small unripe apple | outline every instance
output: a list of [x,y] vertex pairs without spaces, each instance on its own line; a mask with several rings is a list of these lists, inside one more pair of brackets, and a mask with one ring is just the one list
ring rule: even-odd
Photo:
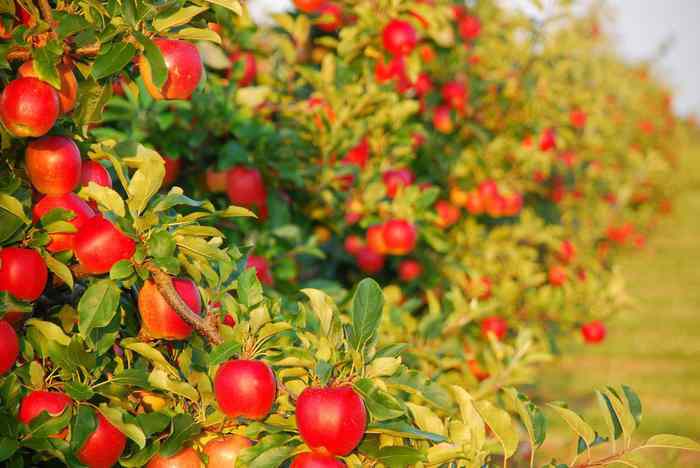
[[94,274],[101,274],[109,272],[112,266],[120,260],[130,259],[135,252],[136,246],[135,242],[121,231],[108,220],[98,214],[86,221],[76,234],[74,240],[74,250],[78,260],[85,271]]
[[314,452],[330,455],[345,456],[351,453],[357,446],[364,436],[367,420],[366,410],[363,400],[353,388],[347,386],[326,388],[308,388],[303,391],[297,400],[296,409],[296,422],[301,438]]
[[331,2],[326,2],[317,9],[317,13],[319,14],[320,18],[318,22],[316,22],[316,26],[321,30],[328,33],[332,33],[341,27],[343,23],[343,12],[340,6]]
[[91,181],[98,185],[111,188],[112,186],[112,179],[107,169],[97,161],[90,160],[82,163],[80,183],[81,186],[88,186]]
[[212,440],[205,445],[203,452],[208,458],[207,468],[230,468],[236,465],[236,462],[241,451],[252,446],[252,442],[247,438],[237,435],[230,435],[232,436],[223,437]]
[[183,449],[179,452],[169,457],[161,456],[160,454],[156,454],[149,462],[145,468],[204,468],[204,464],[195,450],[191,446]]
[[418,236],[416,228],[413,224],[406,220],[398,219],[388,221],[384,224],[383,233],[384,240],[386,247],[388,253],[395,255],[405,255],[413,251],[416,245]]
[[418,38],[414,27],[409,22],[393,19],[384,28],[382,32],[382,39],[384,48],[392,55],[407,55],[411,53],[417,44]]
[[480,35],[482,26],[480,21],[476,16],[467,15],[459,19],[458,24],[459,33],[461,38],[466,41],[476,39]]
[[[83,226],[85,222],[94,216],[95,214],[91,207],[83,200],[74,193],[70,192],[62,195],[56,196],[46,195],[33,206],[33,218],[35,223],[38,223],[42,217],[55,209],[62,209],[73,213],[73,218],[67,222],[71,223],[78,230]],[[74,246],[75,233],[54,233],[49,234],[51,241],[45,248],[51,253],[73,250]]]
[[35,249],[15,247],[8,247],[0,249],[0,291],[6,291],[17,299],[25,301],[34,301],[40,297],[46,285],[48,277],[48,270],[45,262],[39,253]]
[[433,125],[438,132],[445,134],[451,133],[454,129],[450,107],[447,105],[440,105],[434,109],[433,118]]
[[13,327],[5,320],[0,320],[0,376],[8,372],[15,364],[19,356],[19,340]]
[[361,270],[368,274],[372,274],[377,273],[383,269],[385,261],[385,257],[380,253],[378,253],[373,249],[368,246],[364,246],[356,253],[356,261]]
[[550,267],[548,274],[549,283],[554,286],[561,286],[567,282],[568,275],[566,270],[563,266],[555,265]]
[[143,54],[139,60],[139,68],[147,90],[154,99],[181,100],[188,100],[199,84],[204,73],[204,69],[201,57],[196,47],[189,42],[181,40],[158,38],[153,41],[161,51],[167,70],[167,79],[160,89],[153,81],[150,64]]
[[243,87],[250,86],[254,81],[257,75],[257,65],[255,55],[250,52],[235,52],[229,56],[229,59],[232,63],[232,68],[227,74],[227,78],[231,77],[233,70],[239,62],[243,62],[243,71],[237,85]]
[[407,282],[413,281],[422,275],[423,269],[419,262],[415,260],[408,259],[403,261],[399,264],[398,271],[399,277],[402,281]]
[[297,9],[305,13],[311,13],[315,12],[324,4],[326,0],[294,0],[294,4]]
[[96,413],[97,422],[97,426],[95,430],[86,440],[82,447],[78,450],[77,455],[78,460],[89,468],[109,468],[116,464],[123,452],[126,446],[126,438],[122,432],[114,426],[100,413]]
[[442,228],[447,228],[455,224],[459,219],[461,214],[459,208],[455,206],[446,200],[440,200],[435,204],[435,208],[438,216],[437,225]]
[[[171,340],[185,340],[192,334],[192,327],[182,319],[161,294],[153,281],[147,280],[138,295],[138,308],[145,334],[152,338]],[[173,279],[173,286],[181,298],[195,314],[201,314],[202,306],[199,291],[195,283],[188,279]]]
[[400,168],[402,169],[397,169],[385,171],[382,176],[386,191],[388,197],[393,199],[398,193],[399,189],[408,187],[414,182],[415,176],[411,170],[406,168]]
[[10,133],[19,138],[44,136],[54,125],[59,116],[60,110],[59,96],[55,89],[48,84],[36,78],[27,77],[14,79],[5,87],[0,98],[0,119]]
[[308,452],[297,455],[292,462],[290,468],[342,468],[347,467],[345,463],[331,456]]
[[66,408],[72,404],[72,399],[64,393],[60,392],[38,391],[32,391],[22,399],[18,414],[18,420],[24,424],[28,424],[45,411],[51,416],[58,416],[64,412]]
[[583,325],[581,331],[583,337],[586,343],[592,344],[596,344],[601,342],[605,339],[606,333],[606,328],[604,324],[600,321],[595,320]]
[[[60,113],[68,113],[74,108],[77,100],[78,84],[75,75],[71,66],[65,63],[60,63],[57,68],[60,81],[60,89],[58,93],[60,109]],[[22,64],[18,70],[19,77],[31,77],[40,79],[34,68],[34,61],[30,60]]]
[[73,191],[77,186],[81,177],[82,163],[79,149],[72,139],[61,136],[47,136],[30,142],[25,151],[25,164],[30,181],[37,191],[49,195],[61,195]]
[[244,360],[240,359],[227,361],[218,369],[214,381],[214,392],[221,411],[231,418],[243,417],[254,420],[262,420],[270,413],[276,397],[276,379],[272,370],[265,362],[254,360]]
[[274,280],[271,274],[268,262],[266,258],[259,256],[254,255],[250,255],[248,258],[246,268],[254,268],[256,271],[256,275],[258,279],[262,284],[271,286],[274,284]]
[[497,316],[491,316],[483,319],[481,323],[481,327],[482,335],[486,338],[492,334],[496,339],[500,341],[506,336],[508,329],[508,325],[506,320],[501,317]]

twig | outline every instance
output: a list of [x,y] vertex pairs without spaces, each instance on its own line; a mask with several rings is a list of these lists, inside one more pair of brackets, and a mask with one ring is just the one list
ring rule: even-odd
[[171,276],[166,273],[155,265],[149,262],[143,265],[148,269],[152,276],[158,290],[166,301],[184,321],[191,326],[212,345],[220,345],[223,341],[216,326],[216,321],[209,318],[202,317],[191,310],[177,292],[173,284]]
[[56,24],[53,18],[52,9],[50,5],[48,0],[39,0],[38,2],[40,11],[44,19],[50,26],[53,30],[55,28]]
[[[65,47],[65,53],[76,57],[87,56],[85,57],[95,56],[99,53],[101,45],[99,44],[95,44],[78,48],[72,50],[67,44]],[[23,47],[14,47],[6,54],[6,59],[9,61],[27,61],[32,59],[32,54],[31,49]]]

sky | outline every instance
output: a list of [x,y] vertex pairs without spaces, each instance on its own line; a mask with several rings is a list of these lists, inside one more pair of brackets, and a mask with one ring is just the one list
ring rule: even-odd
[[[694,113],[700,115],[700,0],[606,0],[616,13],[615,21],[607,26],[615,41],[616,47],[623,56],[632,61],[654,59],[655,68],[662,79],[671,85],[676,92],[675,106],[677,111],[682,114]],[[291,0],[249,0],[251,11],[256,17],[261,18],[264,10],[279,11],[290,7]],[[531,0],[501,0],[505,3],[517,8],[524,8],[527,12]],[[579,0],[583,8],[591,0]],[[555,0],[545,0],[544,4],[550,4]],[[658,53],[662,50],[666,51],[662,54]]]

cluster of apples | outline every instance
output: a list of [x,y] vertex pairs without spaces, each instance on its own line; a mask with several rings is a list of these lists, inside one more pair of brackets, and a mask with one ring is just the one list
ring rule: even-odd
[[212,192],[217,193],[226,192],[229,200],[232,204],[249,208],[254,210],[260,219],[266,219],[268,215],[268,194],[262,174],[257,168],[236,165],[225,171],[217,171],[211,168],[206,171],[205,180],[208,189]]
[[[356,235],[349,235],[345,240],[345,251],[354,256],[360,269],[369,274],[377,273],[384,268],[386,255],[404,256],[409,254],[414,250],[418,240],[418,231],[414,223],[404,219],[392,219],[382,223],[373,225],[367,229],[365,240]],[[419,271],[416,276],[421,275]]]
[[468,213],[475,216],[485,214],[493,218],[518,216],[523,207],[524,202],[522,193],[510,190],[503,190],[495,180],[487,179],[482,182],[474,189],[467,191],[457,186],[453,186],[450,191],[450,200],[455,207],[464,207]]

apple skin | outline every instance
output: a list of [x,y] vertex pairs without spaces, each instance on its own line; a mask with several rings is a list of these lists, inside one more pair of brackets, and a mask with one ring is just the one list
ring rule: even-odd
[[546,128],[543,132],[540,138],[539,147],[541,151],[545,152],[555,148],[556,146],[556,131],[552,128]]
[[[78,231],[86,221],[96,215],[93,209],[83,200],[73,192],[57,196],[46,195],[33,206],[33,218],[35,223],[38,223],[42,217],[54,209],[62,209],[72,212],[75,216],[69,221]],[[74,244],[75,233],[54,233],[49,235],[51,242],[45,247],[48,251],[53,253],[73,250]]]
[[274,285],[274,280],[272,276],[270,271],[268,262],[266,258],[259,256],[254,255],[250,255],[248,258],[246,268],[254,268],[256,271],[256,275],[258,279],[262,284],[270,286]]
[[470,371],[475,378],[480,382],[485,380],[490,377],[490,373],[483,368],[478,360],[474,359],[468,359],[467,363]]
[[382,38],[384,49],[393,55],[400,56],[404,56],[410,54],[414,49],[418,41],[416,30],[411,24],[405,21],[393,19],[384,28],[382,32]]
[[0,320],[0,376],[8,372],[15,364],[19,356],[19,340],[13,327],[5,320]]
[[[183,340],[189,338],[192,333],[192,327],[183,320],[172,308],[158,290],[156,284],[151,280],[147,280],[138,295],[138,307],[144,331],[150,338],[172,340]],[[201,298],[197,287],[194,282],[188,279],[173,279],[173,285],[178,294],[193,312],[199,315],[202,310]]]
[[227,171],[227,194],[229,199],[232,204],[246,207],[261,207],[266,205],[267,201],[267,193],[262,175],[257,169],[240,166],[235,166]]
[[414,225],[406,220],[400,219],[388,220],[384,225],[383,232],[384,242],[386,246],[387,252],[393,255],[405,255],[414,250],[417,242],[417,231]]
[[605,325],[600,321],[595,320],[583,325],[581,328],[581,331],[584,341],[589,344],[597,344],[602,342],[605,338],[607,333]]
[[366,138],[363,138],[359,143],[348,151],[342,161],[347,164],[355,165],[361,168],[365,167],[370,155],[370,149],[369,144]]
[[326,0],[294,0],[293,2],[296,8],[300,11],[306,13],[311,13],[315,12],[324,4]]
[[567,271],[563,267],[558,265],[553,265],[555,266],[551,266],[548,272],[548,277],[549,283],[553,286],[559,287],[563,285],[567,282],[568,276]]
[[48,270],[45,262],[39,253],[34,249],[15,247],[8,247],[0,250],[0,291],[6,291],[17,299],[31,302],[39,298],[44,290],[48,279]]
[[147,468],[204,468],[204,465],[201,459],[197,453],[193,448],[189,447],[183,449],[179,452],[169,457],[165,457],[157,454],[150,460],[146,467]]
[[67,407],[71,405],[73,400],[67,395],[61,392],[37,391],[33,391],[22,399],[18,414],[18,420],[24,424],[28,424],[45,411],[52,416],[57,416],[63,413]]
[[424,96],[428,94],[433,88],[433,83],[431,79],[429,74],[424,72],[419,74],[413,86],[415,91],[418,96]]
[[394,199],[400,188],[404,188],[410,186],[415,180],[415,174],[409,169],[404,168],[400,169],[397,169],[385,171],[382,176],[388,198]]
[[232,436],[223,437],[212,440],[206,444],[203,451],[208,457],[208,461],[207,468],[229,468],[235,466],[238,457],[241,451],[252,446],[252,442],[247,438],[237,435],[230,435]]
[[234,68],[238,62],[243,62],[243,73],[238,82],[238,86],[243,87],[250,86],[254,82],[257,75],[257,62],[254,54],[250,52],[239,52],[241,51],[230,54],[229,59],[232,63],[232,67],[227,74],[227,78],[231,77]]
[[346,237],[344,243],[344,247],[346,252],[351,255],[357,255],[359,251],[363,248],[365,244],[363,239],[359,236],[353,234]]
[[359,267],[362,271],[368,274],[376,274],[384,268],[385,258],[382,254],[377,252],[372,248],[368,246],[364,246],[356,253],[356,260]]
[[114,426],[100,413],[96,413],[97,422],[97,426],[95,430],[87,439],[82,447],[78,450],[77,455],[78,460],[89,468],[109,468],[116,464],[123,452],[126,446],[126,436]]
[[445,134],[451,133],[454,129],[454,124],[452,120],[451,111],[449,105],[440,105],[434,109],[433,118],[433,125],[438,132]]
[[455,224],[459,219],[461,214],[459,208],[455,206],[446,200],[440,200],[435,204],[435,208],[438,216],[437,225],[442,228],[447,228]]
[[328,388],[308,388],[303,391],[297,400],[296,409],[296,421],[301,437],[308,446],[315,452],[328,455],[345,456],[351,453],[357,446],[363,438],[367,422],[367,414],[363,400],[355,390],[347,386]]
[[204,74],[204,69],[201,57],[196,47],[187,41],[161,38],[157,38],[152,41],[160,49],[167,68],[167,79],[160,90],[153,82],[150,65],[144,54],[139,59],[139,69],[149,94],[156,100],[188,100],[199,84]]
[[221,193],[226,192],[227,186],[227,171],[217,171],[212,167],[207,169],[205,176],[205,183],[209,191],[213,193]]
[[506,336],[508,329],[508,325],[505,319],[501,317],[495,316],[491,316],[483,319],[481,323],[481,327],[482,335],[486,338],[488,338],[489,334],[493,334],[496,339],[500,341]]
[[38,137],[45,135],[54,125],[59,116],[60,110],[59,96],[55,89],[48,84],[36,78],[27,77],[14,79],[7,85],[0,96],[0,119],[10,133],[19,138]]
[[310,452],[306,452],[298,455],[294,458],[289,468],[342,468],[346,467],[346,464],[340,460],[330,456],[322,455]]
[[405,282],[410,282],[416,279],[422,275],[423,269],[421,265],[418,261],[409,259],[407,260],[403,260],[399,265],[398,270],[398,274],[400,279]]
[[276,399],[276,380],[272,369],[265,363],[261,361],[240,359],[227,361],[218,370],[214,380],[214,387],[215,395],[221,411],[231,418],[242,417],[254,420],[263,420],[269,413]]
[[476,39],[481,33],[482,26],[480,21],[477,17],[470,15],[466,15],[458,20],[458,28],[460,36],[464,41],[472,40]]
[[320,17],[327,17],[331,19],[321,22],[317,22],[316,25],[319,29],[325,32],[330,33],[334,32],[342,26],[343,22],[343,12],[341,7],[334,3],[329,2],[323,4],[318,8],[317,12]]
[[101,216],[97,215],[86,221],[76,234],[74,240],[74,249],[76,256],[82,267],[86,272],[94,274],[103,274],[109,272],[112,266],[120,260],[129,259],[135,254],[136,244],[132,239],[123,233],[110,221]]
[[88,186],[91,181],[101,186],[112,188],[112,181],[111,176],[107,169],[97,161],[89,160],[82,163],[82,167],[80,181],[80,186]]
[[465,109],[469,95],[469,90],[464,84],[457,81],[451,81],[444,84],[441,90],[442,96],[444,100],[451,108],[462,112]]
[[[60,113],[68,113],[74,109],[77,99],[78,83],[71,65],[62,63],[57,66],[60,82],[60,89],[58,93],[60,109]],[[22,64],[18,70],[19,77],[31,77],[40,79],[34,68],[34,63],[32,59]]]
[[25,153],[25,164],[30,181],[36,190],[47,195],[62,195],[73,191],[80,182],[82,167],[82,162],[79,149],[72,139],[61,136],[46,136],[28,143]]
[[559,260],[567,264],[571,262],[575,259],[577,251],[576,252],[576,247],[572,241],[567,239],[562,241],[558,250],[556,254]]
[[587,120],[587,113],[579,109],[575,109],[570,112],[570,122],[573,127],[579,129],[585,128]]
[[163,187],[169,186],[175,183],[181,171],[182,165],[182,158],[176,158],[162,157],[165,165],[165,173],[164,178],[162,183]]
[[384,239],[384,224],[378,224],[368,227],[366,234],[366,245],[370,248],[375,252],[379,254],[383,254],[387,253],[387,246]]

